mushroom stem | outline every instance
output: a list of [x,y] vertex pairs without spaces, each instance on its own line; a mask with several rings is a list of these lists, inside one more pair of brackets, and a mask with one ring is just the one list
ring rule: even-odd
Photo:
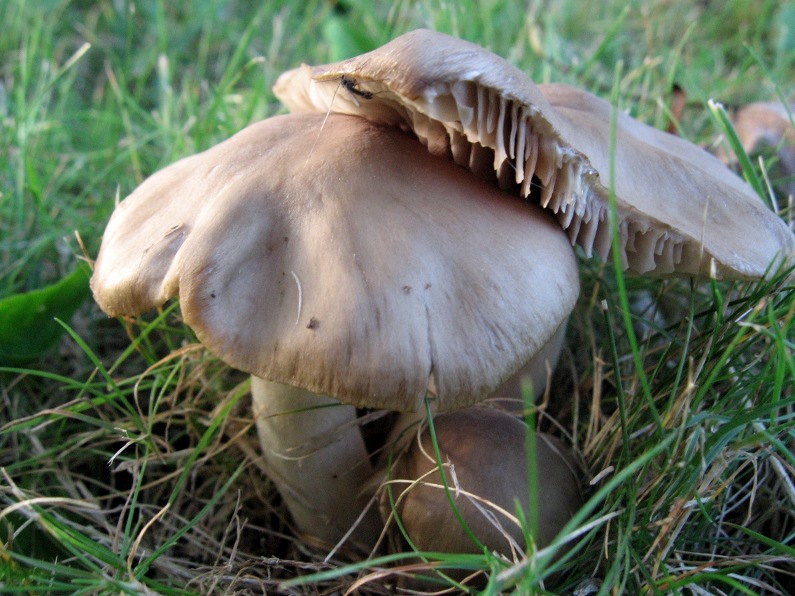
[[[373,471],[356,416],[356,409],[325,396],[252,376],[251,389],[255,419],[266,463],[299,531],[333,544],[341,540],[356,522],[366,505],[369,495],[361,493]],[[357,525],[351,536],[355,543],[367,549],[374,545],[380,529],[377,512],[373,506]]]

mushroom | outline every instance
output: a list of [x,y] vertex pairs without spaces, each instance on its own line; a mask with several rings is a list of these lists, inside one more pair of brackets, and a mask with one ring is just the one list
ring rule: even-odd
[[398,516],[406,536],[418,550],[428,552],[481,553],[484,547],[490,552],[506,554],[526,551],[526,533],[517,516],[516,505],[520,506],[525,520],[536,519],[535,547],[542,548],[548,545],[582,505],[580,486],[582,475],[572,456],[558,439],[540,432],[535,437],[538,485],[538,493],[531,496],[528,472],[526,424],[513,415],[490,407],[477,406],[435,416],[433,422],[446,480],[458,513],[482,546],[471,539],[454,513],[444,486],[440,483],[431,437],[427,429],[420,431],[405,453],[399,455],[392,467],[387,483],[392,492],[383,491],[380,498],[381,512],[386,520],[392,515]]
[[[465,167],[482,179],[553,212],[573,243],[579,244],[586,254],[609,258],[613,249],[610,210],[614,190],[619,257],[625,269],[636,274],[663,276],[707,276],[715,278],[759,278],[795,263],[795,236],[782,220],[766,208],[746,183],[726,170],[719,160],[687,141],[655,129],[615,110],[609,103],[579,89],[559,84],[535,85],[526,75],[499,57],[473,44],[426,29],[405,34],[373,52],[334,64],[315,67],[305,65],[281,75],[273,90],[292,112],[346,113],[414,133],[431,153]],[[426,519],[421,507],[416,511],[409,497],[400,512],[409,519]],[[470,432],[450,428],[448,436],[481,444]],[[616,117],[615,170],[611,171],[611,121]],[[428,527],[444,527],[450,512],[443,507]],[[417,419],[407,415],[396,426],[398,432]],[[427,543],[427,547],[460,548],[460,540],[453,544]],[[406,461],[417,462],[419,447],[411,447]],[[503,476],[507,493],[518,490],[510,478]],[[755,238],[738,244],[738,239]]]
[[[437,411],[462,407],[480,400],[547,344],[562,326],[578,295],[578,274],[572,248],[550,215],[485,183],[448,160],[429,155],[416,138],[395,129],[344,115],[303,114],[276,117],[254,124],[204,153],[186,158],[152,175],[116,208],[105,231],[91,283],[96,301],[111,316],[142,314],[179,295],[182,316],[205,346],[230,365],[252,374],[252,393],[265,460],[299,530],[330,542],[338,541],[362,512],[361,488],[373,470],[360,434],[354,406],[415,411],[429,393]],[[358,537],[368,547],[379,529],[374,510],[361,524]]]
[[[745,152],[749,154],[759,153],[766,148],[773,149],[778,160],[778,168],[786,182],[784,186],[786,194],[795,197],[795,127],[792,120],[792,109],[779,102],[755,102],[738,109],[732,119],[735,130]],[[737,159],[719,148],[716,154],[725,164],[733,163]]]
[[[648,275],[710,276],[720,278],[758,278],[794,262],[795,236],[780,218],[768,210],[747,184],[726,170],[719,160],[689,142],[646,125],[622,113],[617,114],[614,177],[610,170],[610,124],[613,111],[611,104],[579,89],[559,84],[536,85],[517,68],[477,45],[429,30],[417,30],[401,36],[375,51],[331,65],[299,68],[283,74],[274,86],[278,97],[293,111],[330,111],[357,115],[414,132],[433,154],[449,157],[482,177],[496,179],[500,186],[553,211],[573,242],[580,244],[586,253],[609,257],[612,236],[608,222],[610,189],[614,187],[622,264],[632,272]],[[754,242],[736,242],[751,237]]]

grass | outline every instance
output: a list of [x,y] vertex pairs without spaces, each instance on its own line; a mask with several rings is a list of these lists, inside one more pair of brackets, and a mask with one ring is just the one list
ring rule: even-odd
[[[539,82],[561,81],[584,86],[659,128],[667,125],[669,88],[677,81],[687,93],[688,105],[678,129],[683,137],[713,147],[723,125],[706,104],[711,97],[730,107],[792,93],[795,70],[795,6],[777,1],[541,3],[494,0],[469,4],[434,1],[375,3],[352,0],[337,8],[326,2],[199,3],[9,0],[0,9],[0,300],[53,285],[74,270],[84,255],[94,256],[113,204],[159,167],[217,143],[249,123],[281,111],[269,88],[279,73],[302,62],[321,63],[371,49],[408,30],[425,25],[478,42],[514,62]],[[486,570],[491,591],[586,593],[790,593],[795,585],[794,385],[795,287],[780,277],[760,283],[719,283],[625,278],[609,264],[581,259],[583,293],[570,324],[567,352],[554,385],[559,417],[595,478],[588,505],[570,529],[585,527],[564,558],[537,556],[509,563],[488,555],[438,559]],[[205,593],[274,591],[284,581],[322,571],[294,589],[316,594],[359,582],[369,593],[388,593],[396,580],[379,573],[399,556],[346,567],[344,554],[324,564],[325,552],[296,538],[278,497],[257,463],[244,375],[230,370],[201,348],[180,321],[176,306],[137,320],[110,321],[90,302],[75,297],[64,315],[47,311],[65,322],[58,343],[31,360],[0,362],[0,588],[7,593]],[[756,188],[770,192],[759,162],[747,161],[743,172]],[[784,218],[794,218],[785,197],[777,197]]]

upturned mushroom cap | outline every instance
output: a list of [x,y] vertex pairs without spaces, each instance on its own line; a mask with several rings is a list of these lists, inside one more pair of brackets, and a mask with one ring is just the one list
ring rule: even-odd
[[408,411],[418,406],[433,380],[440,410],[463,406],[487,395],[549,340],[573,307],[579,289],[576,262],[567,239],[549,215],[481,181],[448,160],[432,156],[411,135],[358,118],[309,114],[277,117],[253,125],[208,151],[182,160],[154,174],[117,207],[107,227],[91,283],[97,303],[110,315],[139,314],[179,295],[184,319],[208,348],[231,365],[255,375],[364,406]]
[[419,30],[403,35],[371,53],[314,69],[305,66],[283,74],[273,89],[291,111],[329,110],[352,114],[413,131],[433,154],[450,157],[482,177],[496,177],[500,185],[526,197],[532,195],[543,206],[553,211],[573,242],[579,243],[589,255],[594,252],[606,259],[612,247],[608,214],[610,186],[615,188],[622,261],[627,269],[639,274],[670,276],[714,275],[720,278],[758,278],[795,258],[795,237],[782,220],[764,206],[751,188],[703,150],[686,141],[652,128],[622,113],[618,113],[615,180],[610,181],[609,152],[611,104],[585,92],[563,85],[534,85],[527,76],[501,58],[476,45],[429,30]]

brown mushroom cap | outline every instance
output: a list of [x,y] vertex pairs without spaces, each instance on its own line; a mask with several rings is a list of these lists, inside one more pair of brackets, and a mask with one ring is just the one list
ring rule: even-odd
[[795,127],[792,122],[792,115],[795,105],[787,106],[779,102],[754,102],[739,108],[732,120],[738,136],[746,152],[751,153],[761,145],[766,144],[776,148],[783,146],[791,147],[795,146]]
[[107,227],[91,283],[97,303],[110,315],[135,314],[157,307],[178,294],[184,319],[208,348],[234,367],[265,378],[368,407],[411,410],[421,402],[432,379],[440,409],[461,407],[487,395],[546,343],[572,309],[578,292],[577,266],[568,240],[548,215],[479,180],[451,162],[431,155],[410,135],[357,118],[308,114],[272,118],[251,126],[206,152],[183,159],[153,175],[118,206]]
[[[283,74],[274,90],[291,111],[328,110],[356,115],[413,131],[434,154],[448,156],[482,177],[495,176],[503,188],[512,188],[526,198],[540,185],[536,196],[541,205],[552,210],[573,241],[607,259],[612,247],[608,214],[610,189],[609,149],[611,104],[585,92],[563,85],[534,85],[527,76],[501,58],[476,45],[432,31],[419,30],[404,35],[370,53],[335,64],[313,68],[305,67]],[[781,219],[768,210],[748,185],[727,170],[718,160],[694,145],[618,113],[615,186],[622,263],[632,272],[654,275],[714,275],[720,278],[761,278],[768,270],[793,261],[795,237]]]
[[[785,182],[782,189],[784,196],[791,195],[795,196],[795,128],[791,119],[795,105],[787,106],[779,102],[754,102],[738,109],[732,120],[737,135],[746,153],[750,155],[760,153],[764,154],[771,150],[775,152],[777,160],[770,172],[771,179],[783,178]],[[723,147],[719,147],[715,154],[725,163],[730,164],[736,160],[736,156],[727,154]]]
[[[460,514],[472,531],[489,550],[507,554],[512,552],[511,540],[523,551],[526,547],[524,533],[515,520],[517,499],[529,520],[530,507],[537,507],[538,533],[535,537],[537,547],[547,546],[583,504],[580,488],[582,475],[568,450],[554,436],[536,434],[537,471],[539,482],[538,500],[530,502],[526,440],[527,427],[522,421],[507,413],[486,407],[473,407],[433,417],[442,462],[446,465],[446,476]],[[456,518],[440,480],[430,435],[426,428],[396,461],[388,475],[397,511],[405,530],[418,549],[433,552],[480,552]],[[381,515],[386,521],[392,512],[386,490],[380,496]]]

